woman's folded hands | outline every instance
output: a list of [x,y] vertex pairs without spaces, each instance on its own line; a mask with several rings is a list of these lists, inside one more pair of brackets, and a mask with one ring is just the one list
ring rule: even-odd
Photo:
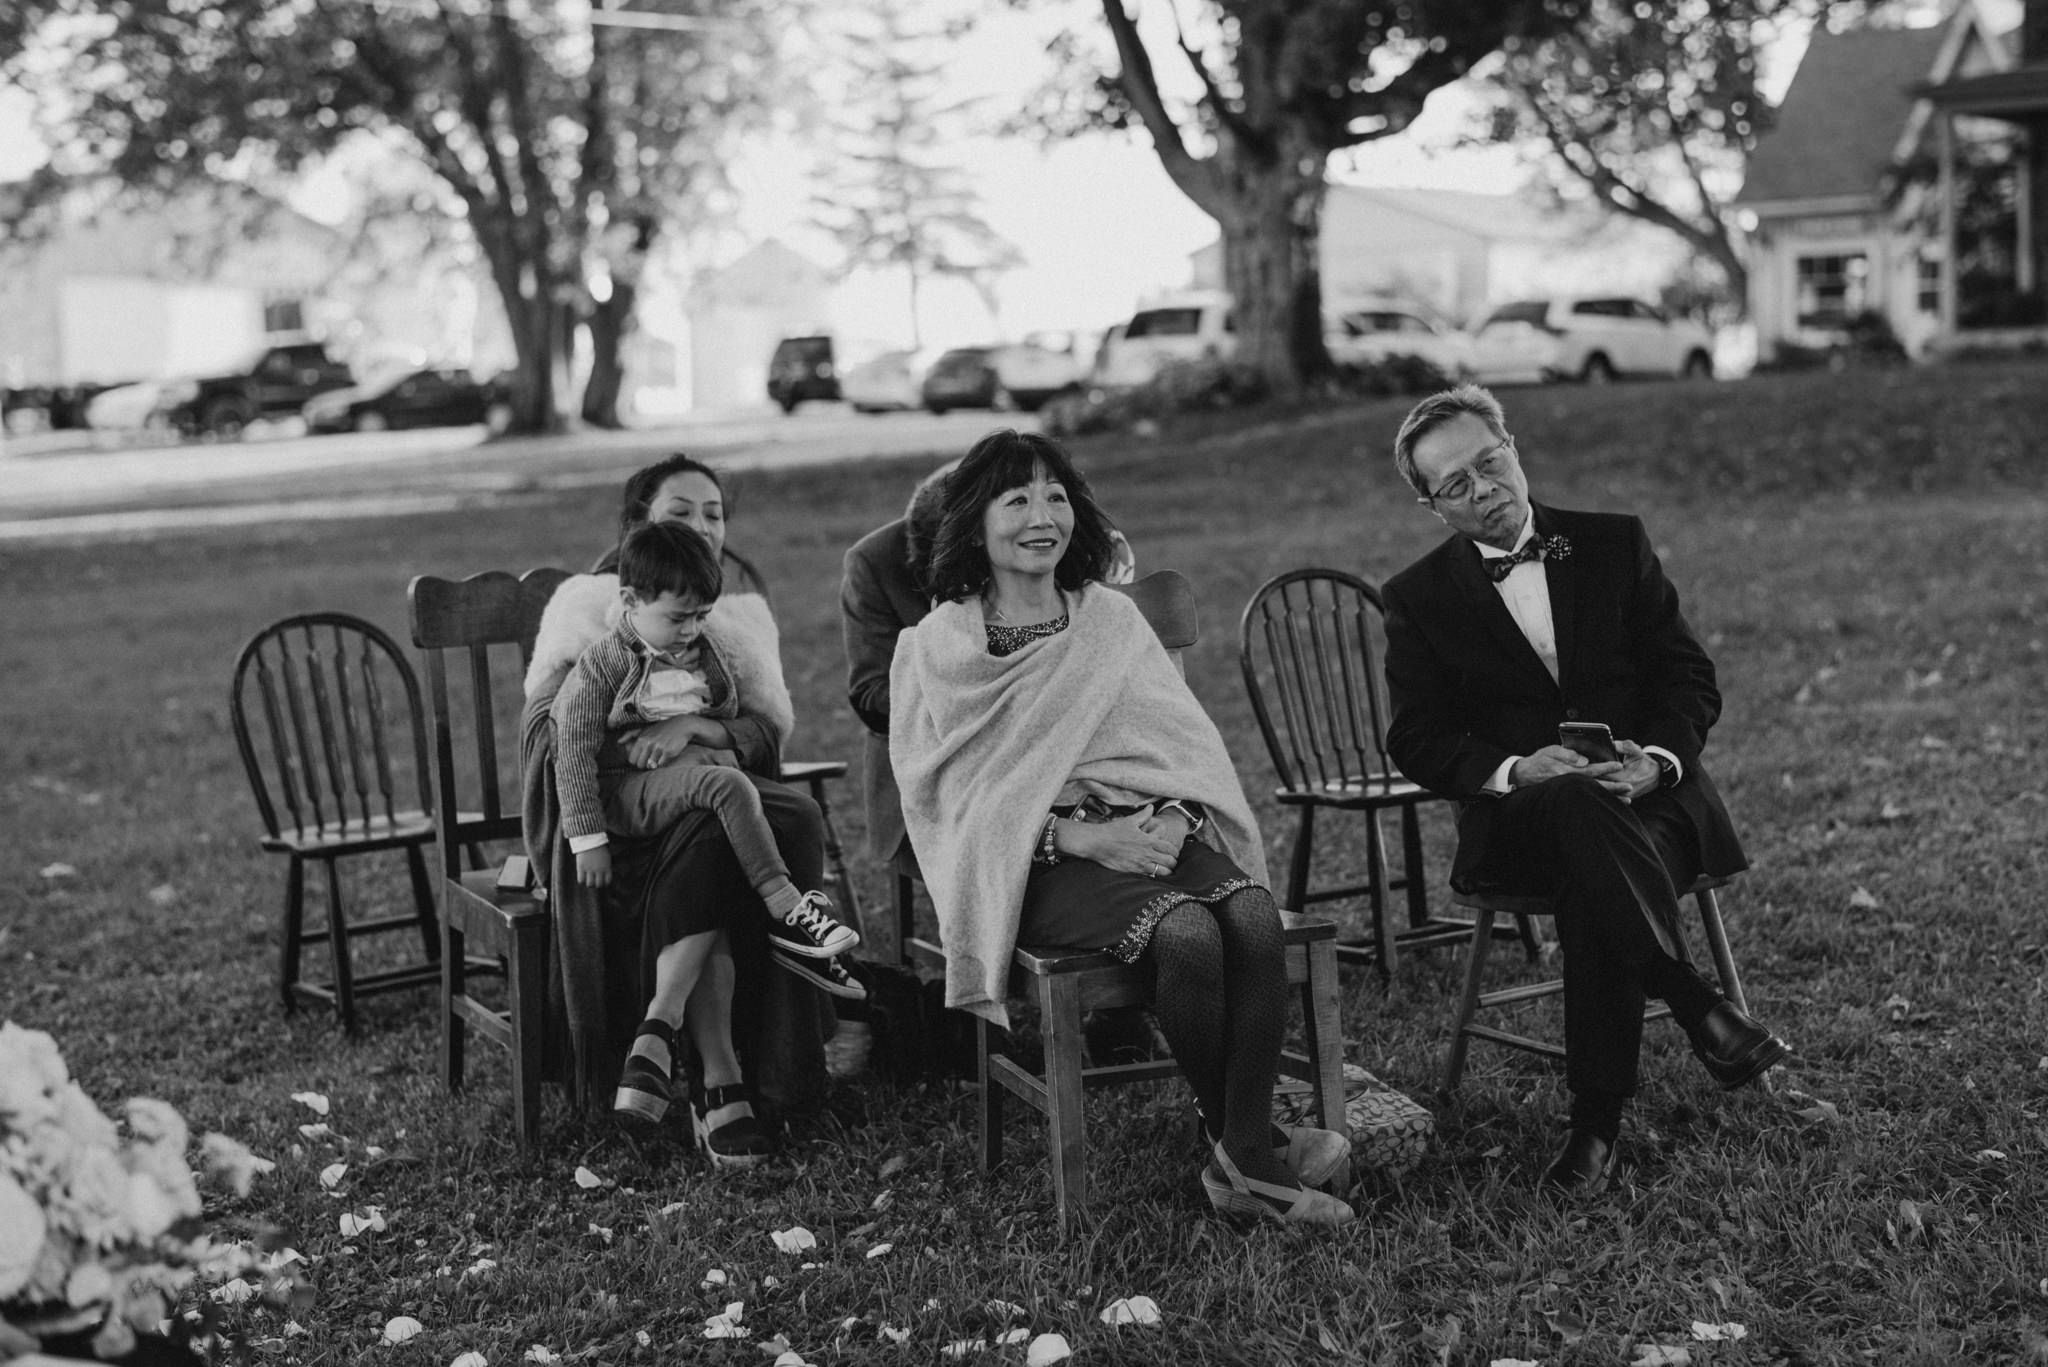
[[1186,834],[1186,823],[1176,812],[1159,817],[1148,807],[1122,817],[1097,822],[1061,821],[1055,833],[1061,855],[1090,860],[1113,870],[1152,877],[1162,877],[1176,866]]

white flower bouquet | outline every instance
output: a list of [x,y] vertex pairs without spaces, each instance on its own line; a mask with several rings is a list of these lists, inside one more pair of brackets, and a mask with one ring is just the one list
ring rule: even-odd
[[[199,1187],[187,1158],[188,1128],[173,1106],[139,1097],[125,1104],[122,1126],[109,1119],[71,1077],[51,1036],[6,1022],[0,1025],[0,1360],[88,1338],[95,1356],[113,1360],[132,1352],[140,1334],[162,1333],[182,1294],[197,1281],[244,1283],[247,1295],[215,1297],[225,1301],[289,1298],[300,1283],[289,1258],[268,1257],[246,1243],[216,1243],[203,1232]],[[208,1133],[200,1142],[202,1163],[239,1193],[271,1165],[228,1137]]]

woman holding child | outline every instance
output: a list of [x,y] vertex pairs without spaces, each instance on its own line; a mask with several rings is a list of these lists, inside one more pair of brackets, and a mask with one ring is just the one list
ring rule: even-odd
[[[726,505],[719,479],[708,467],[680,454],[637,472],[626,484],[620,542],[592,573],[567,580],[547,604],[528,674],[524,763],[528,841],[551,889],[563,1001],[584,1080],[617,1076],[616,1111],[658,1121],[685,1089],[678,1073],[693,1060],[687,1086],[695,1141],[716,1166],[752,1166],[772,1147],[752,1108],[757,1096],[794,1110],[815,1102],[824,1083],[821,1043],[830,1023],[814,985],[849,996],[861,990],[821,949],[851,935],[825,914],[822,817],[809,797],[773,781],[793,718],[781,669],[777,631],[756,571],[725,548]],[[748,984],[736,1015],[736,983]]]
[[1213,1206],[1226,1214],[1323,1225],[1351,1219],[1349,1205],[1312,1187],[1344,1163],[1344,1140],[1317,1130],[1288,1135],[1271,1126],[1271,1100],[1288,999],[1280,921],[1265,879],[1261,841],[1222,740],[1134,603],[1100,583],[1113,558],[1109,524],[1063,449],[1048,438],[1004,430],[981,439],[949,478],[926,578],[937,606],[899,640],[890,678],[890,750],[908,832],[931,891],[947,956],[948,1003],[1004,1024],[1009,954],[1016,943],[1104,949],[1155,974],[1154,1014],[1195,1094],[1212,1149],[1201,1179]]

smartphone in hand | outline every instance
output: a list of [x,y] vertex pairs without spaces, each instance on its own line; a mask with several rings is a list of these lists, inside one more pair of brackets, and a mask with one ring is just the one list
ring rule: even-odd
[[1602,723],[1567,722],[1559,725],[1559,741],[1562,746],[1582,756],[1590,762],[1618,762],[1620,758],[1609,727]]

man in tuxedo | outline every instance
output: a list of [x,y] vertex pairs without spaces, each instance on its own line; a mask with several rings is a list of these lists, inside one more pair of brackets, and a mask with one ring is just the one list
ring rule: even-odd
[[[1615,1167],[1622,1110],[1635,1089],[1645,997],[1663,999],[1711,1075],[1727,1090],[1746,1085],[1791,1052],[1783,1040],[1736,1008],[1690,966],[1679,930],[1679,897],[1697,876],[1737,873],[1748,862],[1700,755],[1721,703],[1712,662],[1690,629],[1639,518],[1534,505],[1500,405],[1488,391],[1468,384],[1429,397],[1412,409],[1396,437],[1395,464],[1419,498],[1454,534],[1385,584],[1390,753],[1405,776],[1461,804],[1452,885],[1458,889],[1554,894],[1563,965],[1569,1135],[1542,1179],[1550,1187],[1589,1194],[1603,1188]],[[1615,760],[1592,760],[1560,743],[1561,723],[1606,723],[1615,739]]]

